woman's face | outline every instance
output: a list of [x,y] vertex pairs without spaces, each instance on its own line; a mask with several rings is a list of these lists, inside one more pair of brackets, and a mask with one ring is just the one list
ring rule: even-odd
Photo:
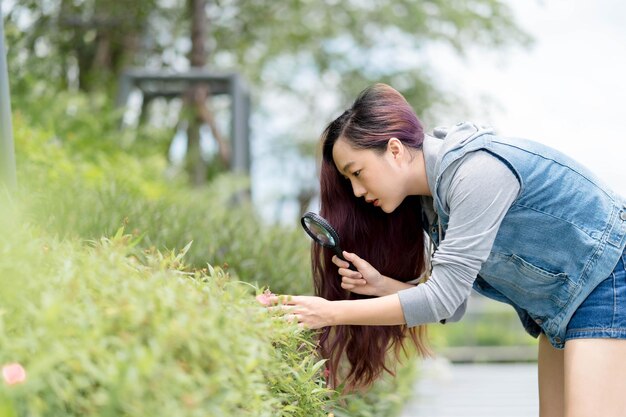
[[363,197],[367,202],[379,207],[386,213],[391,213],[400,205],[406,196],[402,181],[401,165],[393,151],[388,147],[382,155],[372,150],[366,149],[354,149],[346,140],[339,138],[333,148],[333,160],[338,171],[351,182],[354,195],[359,198]]

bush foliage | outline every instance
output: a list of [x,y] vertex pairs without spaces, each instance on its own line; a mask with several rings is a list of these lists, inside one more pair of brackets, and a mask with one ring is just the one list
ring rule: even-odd
[[386,378],[369,392],[342,396],[326,387],[323,362],[315,355],[314,332],[301,330],[260,306],[253,297],[268,286],[276,293],[310,293],[309,240],[296,228],[263,225],[241,193],[247,186],[243,179],[224,175],[205,189],[189,189],[182,178],[169,174],[165,157],[128,138],[98,126],[97,118],[78,112],[69,128],[47,116],[44,123],[18,112],[14,121],[20,190],[0,204],[0,364],[19,363],[26,371],[26,381],[15,385],[0,382],[0,416],[285,416],[311,416],[394,415],[399,411],[415,375],[411,361],[399,369],[398,378]]
[[119,231],[114,237],[83,243],[69,239],[60,240],[42,237],[31,228],[11,227],[15,216],[5,215],[3,229],[10,232],[0,236],[0,303],[2,307],[0,330],[3,343],[0,355],[2,363],[20,363],[27,371],[27,380],[23,384],[3,387],[1,393],[4,410],[14,410],[18,415],[39,416],[147,416],[204,416],[208,415],[293,416],[326,415],[333,396],[325,386],[321,370],[323,363],[315,359],[311,335],[282,320],[275,319],[252,298],[250,286],[232,279],[221,269],[208,266],[205,270],[193,270],[184,265],[184,251],[163,253],[152,250],[138,250],[136,239]]
[[[186,257],[190,264],[200,268],[207,263],[229,266],[238,279],[253,283],[271,283],[273,292],[307,293],[312,291],[309,256],[310,241],[304,232],[293,227],[265,226],[244,194],[249,184],[245,178],[223,175],[201,190],[189,188],[181,175],[168,175],[167,161],[161,153],[149,152],[144,149],[145,145],[112,137],[109,131],[99,131],[89,116],[82,126],[76,121],[70,126],[93,136],[92,146],[76,133],[65,132],[65,125],[36,129],[27,125],[25,118],[17,115],[15,125],[18,175],[28,206],[27,212],[33,221],[61,237],[74,236],[90,239],[113,234],[122,224],[132,233],[143,236],[142,245],[164,250],[183,247],[190,241],[194,242]],[[69,137],[60,136],[59,131]]]

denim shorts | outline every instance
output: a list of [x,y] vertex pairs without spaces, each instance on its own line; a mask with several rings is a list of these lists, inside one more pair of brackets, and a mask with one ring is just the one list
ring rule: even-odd
[[600,283],[577,309],[568,324],[566,333],[565,340],[584,338],[603,338],[626,339],[626,249],[620,260],[610,276]]

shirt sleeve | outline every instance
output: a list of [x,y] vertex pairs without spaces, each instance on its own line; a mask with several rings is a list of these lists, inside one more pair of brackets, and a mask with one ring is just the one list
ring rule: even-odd
[[447,192],[443,197],[449,213],[449,221],[444,240],[440,244],[431,261],[433,266],[432,275],[426,283],[398,292],[406,323],[410,327],[443,320],[458,321],[464,313],[473,283],[482,265],[488,258],[500,225],[505,215],[517,197],[520,189],[518,179],[508,166],[497,157],[485,151],[471,152],[461,159],[455,169],[451,166],[444,174],[441,180],[443,184],[449,184]]

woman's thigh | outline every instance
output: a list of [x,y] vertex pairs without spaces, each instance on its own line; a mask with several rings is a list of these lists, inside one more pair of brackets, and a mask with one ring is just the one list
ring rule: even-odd
[[609,417],[626,417],[626,339],[574,339],[566,342],[564,356],[564,401],[566,417],[598,416]]
[[577,310],[568,325],[564,354],[564,387],[565,413],[567,417],[587,416],[626,417],[626,252],[610,276],[595,289]]
[[563,390],[564,380],[564,354],[563,350],[557,349],[552,346],[546,336],[542,333],[539,338],[538,355],[538,379],[539,395],[540,417],[564,417],[564,394]]

